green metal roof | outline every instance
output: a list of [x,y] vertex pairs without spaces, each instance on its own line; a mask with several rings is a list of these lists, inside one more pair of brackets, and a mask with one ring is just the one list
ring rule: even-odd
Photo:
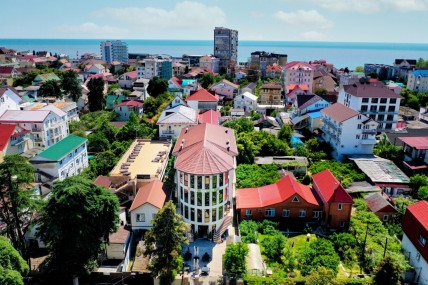
[[41,74],[37,75],[34,81],[40,81],[45,82],[51,80],[59,81],[61,79],[54,73],[49,73],[45,74]]
[[26,101],[31,102],[37,101],[35,99],[28,96],[29,95],[25,95],[21,97],[24,98]]
[[44,151],[38,154],[38,156],[49,159],[54,161],[58,161],[70,153],[75,149],[78,147],[88,139],[77,136],[73,135],[70,135],[65,138],[57,143],[48,148]]
[[126,99],[126,96],[122,95],[108,95],[106,98],[106,103],[109,104],[114,104],[117,100],[117,103],[121,103],[122,101]]

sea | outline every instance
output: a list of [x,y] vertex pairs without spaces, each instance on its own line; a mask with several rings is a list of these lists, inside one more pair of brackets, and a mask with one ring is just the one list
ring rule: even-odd
[[[353,69],[358,66],[362,66],[366,63],[393,64],[396,58],[415,59],[421,58],[428,59],[428,44],[414,43],[383,43],[349,42],[321,42],[299,41],[248,41],[240,40],[238,46],[238,62],[247,62],[252,52],[257,51],[263,51],[288,54],[288,62],[296,60],[307,61],[322,59],[332,63],[338,68],[346,67]],[[100,39],[0,39],[0,46],[15,49],[19,51],[31,50],[42,51],[50,51],[51,53],[66,54],[73,58],[87,52],[100,54]],[[128,45],[129,53],[167,54],[176,57],[186,54],[198,55],[213,54],[213,40],[144,40],[130,39],[125,41]]]

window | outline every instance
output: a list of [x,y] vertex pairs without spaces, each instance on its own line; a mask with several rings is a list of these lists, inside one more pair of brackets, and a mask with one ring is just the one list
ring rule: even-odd
[[289,217],[290,215],[290,210],[286,209],[283,209],[283,217]]
[[389,106],[388,111],[389,112],[395,112],[395,106]]
[[364,103],[368,103],[369,102],[369,98],[363,98],[362,101]]
[[389,216],[387,215],[383,215],[383,221],[388,221]]
[[293,202],[299,202],[299,198],[298,200],[297,196],[295,196],[292,201]]
[[396,103],[396,99],[395,98],[391,98],[390,100],[390,104],[395,104]]
[[299,217],[302,217],[300,218],[305,217],[306,217],[306,210],[304,209],[300,209],[299,212]]
[[387,121],[393,121],[394,116],[392,115],[387,115]]
[[385,112],[386,108],[386,106],[380,106],[379,108],[379,112]]
[[371,106],[370,109],[371,112],[377,112],[377,106]]
[[362,105],[361,108],[361,112],[364,112],[368,110],[368,106],[366,105]]
[[384,115],[378,115],[378,119],[379,121],[383,121],[384,119]]
[[416,256],[416,260],[419,261],[421,256],[419,252],[417,252]]
[[136,221],[139,222],[145,222],[145,215],[144,213],[142,214],[136,214]]
[[313,218],[321,218],[322,216],[322,211],[313,211]]
[[265,217],[274,217],[275,215],[275,209],[273,208],[266,208],[265,211]]
[[246,216],[252,216],[252,210],[250,209],[246,209],[246,213],[245,211]]
[[371,101],[371,103],[378,103],[378,98],[372,98]]
[[340,202],[338,205],[338,210],[342,210],[343,208],[343,206]]
[[341,221],[340,224],[340,225],[341,228],[345,227],[346,223],[345,221]]
[[387,129],[387,130],[392,128],[392,124],[391,123],[387,123],[386,125],[385,123],[385,129]]
[[361,114],[359,114],[357,118],[358,118],[359,121],[361,118]]
[[386,104],[387,102],[387,98],[381,98],[380,103],[382,104]]
[[360,139],[360,135],[358,133],[356,136],[356,139]]
[[426,244],[426,239],[421,235],[419,235],[418,239],[422,246],[425,246]]
[[358,124],[357,129],[361,129],[362,125],[360,124]]

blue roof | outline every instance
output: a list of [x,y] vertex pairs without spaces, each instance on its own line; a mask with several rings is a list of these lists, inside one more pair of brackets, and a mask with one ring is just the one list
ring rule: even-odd
[[191,84],[194,84],[198,81],[194,79],[185,79],[183,80],[181,85],[184,87]]
[[295,148],[298,146],[296,145],[303,144],[302,140],[299,138],[295,136],[292,136],[291,139],[291,143],[293,148]]
[[417,76],[428,77],[428,70],[417,70],[411,73],[414,75]]
[[316,112],[307,113],[307,115],[308,115],[313,119],[321,117],[322,115],[320,111],[316,111]]

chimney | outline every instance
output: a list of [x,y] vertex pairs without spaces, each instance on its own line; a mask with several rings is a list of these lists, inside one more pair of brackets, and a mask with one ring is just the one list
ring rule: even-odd
[[189,129],[188,130],[188,126],[187,128],[186,126],[185,133],[187,133]]

